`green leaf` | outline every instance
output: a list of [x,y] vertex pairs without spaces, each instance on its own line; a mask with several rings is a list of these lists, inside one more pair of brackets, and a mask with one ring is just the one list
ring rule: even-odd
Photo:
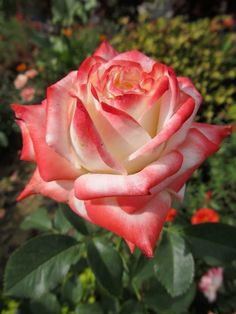
[[136,286],[141,287],[142,287],[143,283],[144,280],[148,280],[149,278],[153,278],[155,275],[154,269],[155,263],[154,257],[153,259],[147,259],[144,255],[142,258],[142,263],[144,263],[142,266],[141,264],[138,272],[137,270],[137,268],[133,277],[133,280]]
[[196,290],[195,284],[193,283],[186,292],[182,295],[174,298],[169,295],[161,284],[157,281],[155,281],[152,285],[148,292],[144,295],[144,300],[147,307],[152,309],[158,312],[158,313],[167,314],[176,314],[188,312],[188,308],[192,302],[195,296]]
[[114,295],[119,295],[121,291],[122,285],[122,278],[123,266],[122,261],[120,256],[114,248],[109,245],[103,243],[99,241],[94,242],[89,242],[87,247],[88,257],[88,261],[97,279],[102,286],[109,292]]
[[79,250],[78,243],[72,238],[68,236],[58,235],[41,235],[31,240],[15,251],[9,259],[6,267],[4,279],[4,290],[7,295],[12,295],[22,297],[30,297],[35,298],[40,296],[54,288],[68,271],[71,265],[77,261],[79,257],[78,250]]
[[218,223],[205,223],[203,224],[193,225],[186,228],[184,230],[185,235],[188,242],[193,253],[197,257],[202,258],[206,261],[214,262],[220,264],[225,262],[229,262],[236,259],[236,228],[229,225]]
[[3,147],[7,147],[9,143],[8,142],[7,136],[1,131],[0,132],[0,148],[2,146]]
[[32,314],[37,314],[41,313],[46,314],[60,314],[60,305],[55,295],[51,293],[48,293],[44,295],[37,299],[32,300],[30,304],[30,308],[32,312]]
[[179,235],[175,233],[165,232],[163,235],[161,242],[156,252],[155,263],[155,269],[157,277],[172,297],[179,296],[186,292],[192,282],[194,273],[194,261],[191,253],[187,250],[184,239]]
[[145,312],[143,305],[139,302],[132,300],[128,300],[130,301],[125,302],[120,311],[119,314],[126,314],[130,313],[135,314],[144,314]]
[[52,224],[50,219],[48,215],[47,209],[43,208],[39,208],[39,209],[33,212],[24,219],[20,226],[20,228],[24,230],[35,229],[42,231],[48,231],[52,229]]
[[83,291],[82,287],[78,278],[68,278],[64,284],[63,285],[61,290],[61,294],[64,301],[69,302],[69,304],[73,305],[77,305],[81,300],[83,295]]
[[97,303],[93,303],[95,304],[82,304],[77,306],[75,310],[75,314],[103,314],[103,312],[100,307]]
[[98,230],[98,227],[89,223],[88,223],[83,219],[74,213],[68,206],[64,205],[63,206],[63,213],[64,215],[75,229],[80,233],[84,235],[88,235],[90,233],[94,232]]
[[70,223],[65,216],[61,207],[61,205],[56,211],[54,221],[54,225],[56,229],[63,233],[69,232],[67,231],[72,227]]

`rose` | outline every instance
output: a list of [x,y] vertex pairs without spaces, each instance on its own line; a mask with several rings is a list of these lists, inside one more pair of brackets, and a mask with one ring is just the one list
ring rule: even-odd
[[224,272],[223,268],[219,267],[213,267],[215,268],[210,268],[201,278],[198,286],[200,290],[205,296],[210,303],[216,301],[217,295],[218,290],[219,290],[223,283],[223,272]]
[[217,151],[221,142],[230,132],[230,128],[193,122],[202,98],[189,79],[176,76],[173,70],[165,65],[154,61],[138,51],[131,51],[119,54],[105,41],[93,55],[84,61],[78,71],[74,71],[58,82],[47,89],[47,98],[39,105],[26,106],[12,105],[23,135],[22,159],[35,162],[37,167],[31,180],[19,197],[21,199],[32,194],[39,193],[61,202],[67,202],[74,212],[91,222],[106,228],[124,238],[132,251],[137,246],[148,256],[152,256],[154,248],[174,197],[179,199],[183,197],[185,183],[192,173],[208,156]]
[[14,85],[16,89],[20,89],[24,87],[26,84],[28,80],[28,77],[26,75],[22,74],[18,74],[15,80],[14,81]]
[[170,208],[167,214],[166,219],[165,221],[168,222],[173,222],[175,219],[177,215],[178,214],[176,209],[174,208]]

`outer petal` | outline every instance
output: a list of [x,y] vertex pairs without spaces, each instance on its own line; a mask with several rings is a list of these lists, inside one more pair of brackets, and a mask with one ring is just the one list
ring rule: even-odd
[[80,215],[98,225],[115,233],[139,248],[149,257],[153,257],[153,250],[163,226],[169,209],[171,206],[171,198],[168,192],[163,192],[150,198],[148,202],[142,207],[138,207],[136,212],[132,214],[127,213],[120,208],[115,198],[104,198],[85,202],[85,208],[78,202],[71,200],[70,204],[75,212]]
[[112,59],[118,55],[118,53],[107,41],[103,41],[101,45],[98,47],[93,55],[93,56],[97,56],[102,58],[108,61],[111,59]]
[[28,129],[33,143],[36,159],[37,164],[39,169],[40,175],[45,181],[64,180],[69,180],[77,178],[83,172],[79,169],[77,169],[72,165],[64,158],[59,155],[51,148],[46,144],[45,138],[46,118],[46,114],[45,105],[35,105],[27,106],[13,105],[12,107],[16,114],[16,117],[21,120],[25,123]]
[[74,106],[76,102],[74,97],[71,95],[76,93],[76,85],[77,71],[73,71],[64,78],[47,89],[46,116],[46,140],[47,144],[55,150],[59,154],[65,158],[70,162],[75,165],[79,168],[80,166],[70,142],[69,133],[68,131],[69,127]]
[[191,128],[184,143],[180,146],[178,150],[183,156],[183,162],[181,167],[179,171],[175,174],[164,181],[159,185],[153,189],[152,193],[157,193],[163,189],[168,188],[175,192],[179,192],[185,183],[192,174],[207,158],[218,150],[223,137],[228,136],[230,132],[229,127],[224,128],[220,127],[216,128],[213,126],[212,132],[216,132],[214,138],[215,142],[208,139],[199,129],[195,128]]
[[186,77],[177,77],[178,82],[180,90],[186,94],[192,97],[195,101],[196,105],[196,109],[195,113],[196,113],[202,101],[202,97],[200,93],[197,90],[190,79]]
[[220,145],[220,144],[224,138],[230,135],[232,131],[232,126],[228,125],[230,126],[213,125],[204,123],[194,123],[193,122],[192,127],[197,129],[199,131],[212,142],[216,144],[216,145]]
[[127,240],[126,239],[126,244],[127,244],[129,248],[131,253],[133,253],[135,249],[135,244],[134,244],[131,242]]
[[124,176],[120,175],[98,174],[86,174],[82,176],[75,181],[75,196],[82,200],[86,200],[103,197],[129,195],[127,196],[140,195],[148,195],[151,188],[158,184],[170,176],[171,176],[179,170],[182,164],[183,159],[181,154],[174,152],[149,165],[138,173],[132,175]]
[[[174,189],[175,191],[179,191],[187,180],[192,174],[205,160],[219,149],[223,138],[229,135],[231,131],[229,127],[215,127],[214,125],[211,130],[210,125],[208,131],[205,130],[205,134],[204,134],[196,128],[191,128],[189,134],[184,143],[180,148],[179,151],[183,154],[184,158],[183,164],[179,172],[179,175],[175,178],[173,183],[170,188]],[[212,140],[212,133],[215,133],[214,142],[209,139],[210,137]],[[207,138],[206,133],[208,136]]]
[[59,202],[66,202],[68,201],[70,192],[73,188],[73,181],[57,181],[45,182],[41,177],[39,173],[38,169],[36,169],[31,179],[25,188],[18,197],[17,199],[18,201],[23,199],[31,195],[36,194],[40,194],[53,199]]
[[20,158],[21,160],[30,161],[35,161],[35,154],[31,137],[28,129],[25,123],[21,120],[16,120],[16,122],[21,129],[23,145]]
[[99,172],[120,173],[125,171],[119,163],[109,154],[92,121],[86,109],[83,105],[79,99],[77,99],[77,103],[70,129],[71,139],[72,144],[76,152],[80,159],[81,163],[83,167],[90,171]]

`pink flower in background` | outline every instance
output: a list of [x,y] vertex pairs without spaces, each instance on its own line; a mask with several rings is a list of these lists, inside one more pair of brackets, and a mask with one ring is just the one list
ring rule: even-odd
[[26,70],[25,75],[26,75],[28,79],[32,79],[36,76],[38,75],[38,71],[34,69],[31,69],[27,71]]
[[207,271],[201,278],[199,284],[199,288],[200,290],[208,300],[209,302],[213,302],[215,301],[217,297],[217,293],[219,289],[222,285],[223,281],[223,268],[219,267],[217,268],[212,268]]
[[192,122],[203,99],[189,78],[177,77],[173,69],[146,56],[137,50],[119,53],[105,41],[94,53],[83,62],[77,71],[73,71],[65,77],[47,89],[47,98],[39,105],[12,105],[23,136],[22,160],[35,161],[36,167],[34,175],[18,199],[22,199],[32,194],[41,194],[68,204],[74,212],[90,222],[109,230],[122,237],[127,243],[132,252],[137,246],[149,257],[153,256],[153,251],[167,217],[173,199],[183,199],[186,182],[191,175],[207,158],[218,150],[223,139],[231,133],[231,127]]
[[23,100],[28,102],[30,101],[34,98],[35,94],[35,89],[32,87],[24,87],[26,88],[22,89],[21,94],[20,92],[21,97]]
[[28,77],[24,74],[18,74],[15,80],[14,81],[14,85],[16,89],[20,89],[24,87],[26,84],[28,80]]

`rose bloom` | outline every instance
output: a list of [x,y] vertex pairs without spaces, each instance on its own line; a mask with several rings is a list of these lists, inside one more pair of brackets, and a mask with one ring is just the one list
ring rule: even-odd
[[26,84],[28,80],[27,76],[23,74],[18,74],[15,80],[14,81],[14,85],[16,89],[20,89],[24,87]]
[[26,70],[25,75],[26,75],[28,79],[33,79],[36,75],[37,77],[38,73],[37,70],[33,69],[31,69],[27,71]]
[[173,198],[181,200],[184,194],[185,182],[206,158],[218,150],[221,141],[232,132],[230,127],[219,126],[192,122],[202,101],[202,97],[188,78],[177,77],[171,68],[155,61],[138,51],[130,51],[118,54],[107,42],[103,42],[93,55],[85,60],[77,71],[71,72],[64,78],[47,89],[47,97],[41,104],[28,106],[20,105],[12,106],[23,135],[23,145],[21,159],[35,162],[37,168],[32,178],[18,199],[22,199],[32,194],[38,193],[68,204],[74,212],[89,221],[111,231],[125,239],[131,251],[137,246],[148,256],[153,256],[153,250],[166,219]]
[[218,213],[212,209],[210,208],[200,208],[195,212],[191,218],[191,223],[194,224],[206,223],[209,222],[216,223],[220,221],[220,217]]
[[20,92],[21,97],[24,101],[28,101],[27,102],[32,100],[34,98],[35,94],[35,89],[32,87],[24,87],[26,88],[22,89],[21,94]]
[[177,210],[174,208],[170,208],[169,210],[166,218],[166,222],[171,222],[176,218],[177,214]]
[[219,267],[217,268],[212,268],[207,271],[201,278],[198,286],[200,290],[208,300],[210,303],[215,301],[217,296],[217,292],[222,285],[223,281],[223,268]]

